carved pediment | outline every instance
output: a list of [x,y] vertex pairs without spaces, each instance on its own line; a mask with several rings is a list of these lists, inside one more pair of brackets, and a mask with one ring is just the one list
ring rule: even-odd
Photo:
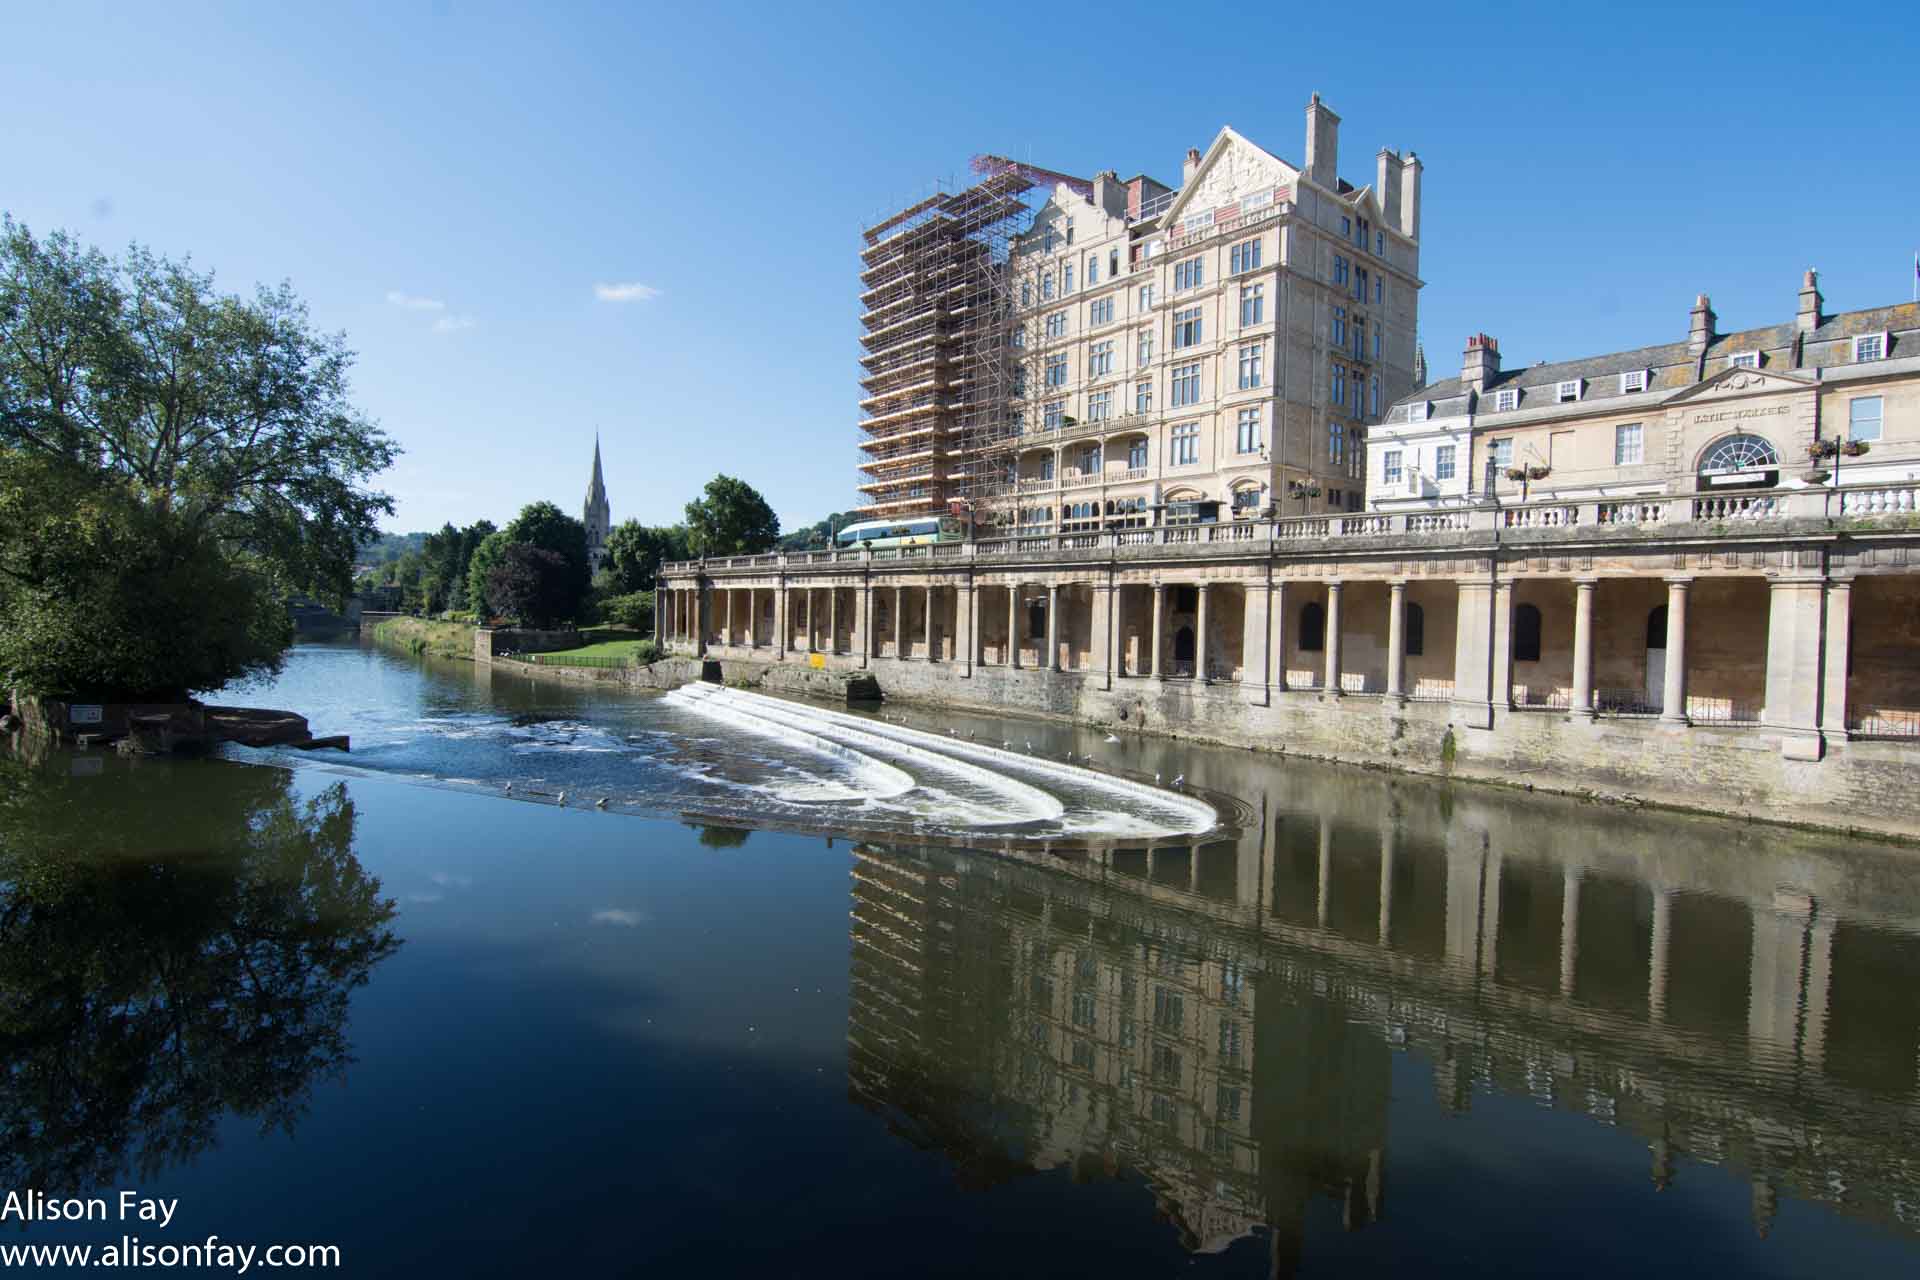
[[1223,129],[1202,160],[1193,180],[1186,185],[1169,211],[1174,222],[1186,213],[1203,211],[1235,203],[1244,196],[1292,184],[1298,172],[1261,148],[1229,129]]
[[1724,398],[1772,393],[1809,390],[1816,385],[1813,379],[1797,373],[1746,368],[1728,368],[1673,396],[1668,403],[1679,404],[1694,400]]

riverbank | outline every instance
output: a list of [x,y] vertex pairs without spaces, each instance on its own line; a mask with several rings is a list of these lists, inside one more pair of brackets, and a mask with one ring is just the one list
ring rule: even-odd
[[372,631],[377,641],[417,656],[428,655],[472,661],[475,627],[471,624],[439,621],[410,617],[395,617],[381,622]]

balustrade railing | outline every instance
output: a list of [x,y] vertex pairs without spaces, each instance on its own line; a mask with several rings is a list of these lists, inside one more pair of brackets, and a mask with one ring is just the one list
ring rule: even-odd
[[1847,722],[1849,732],[1857,736],[1876,738],[1920,738],[1920,710],[1884,708],[1864,708],[1849,714]]
[[[1083,530],[1043,528],[963,543],[939,544],[923,554],[944,560],[1036,554],[1061,549],[1081,551],[1164,545],[1250,550],[1258,547],[1405,535],[1534,535],[1604,529],[1639,530],[1650,536],[1669,527],[1693,523],[1742,527],[1768,520],[1906,519],[1920,513],[1920,481],[1833,489],[1812,487],[1743,494],[1694,494],[1589,499],[1495,506],[1491,504],[1413,511],[1293,516],[1274,519]],[[870,553],[857,549],[720,558],[663,565],[665,574],[692,573],[707,569],[763,569],[782,565],[858,561]],[[1055,480],[1029,477],[1016,484],[1019,492],[1049,492],[1062,486]],[[1099,476],[1089,472],[1084,481],[1146,478],[1146,467]],[[1610,714],[1644,714],[1637,710],[1600,708]],[[1710,720],[1727,718],[1710,708],[1702,714]],[[1078,473],[1069,473],[1068,485],[1083,482]]]

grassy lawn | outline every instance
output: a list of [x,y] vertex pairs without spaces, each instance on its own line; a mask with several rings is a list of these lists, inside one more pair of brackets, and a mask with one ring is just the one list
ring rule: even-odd
[[435,621],[405,617],[383,621],[374,629],[375,638],[382,643],[397,646],[413,654],[424,654],[469,660],[473,657],[474,628],[471,624]]
[[573,649],[544,654],[539,656],[594,657],[629,657],[638,654],[644,646],[651,650],[652,644],[650,639],[636,638],[601,640]]

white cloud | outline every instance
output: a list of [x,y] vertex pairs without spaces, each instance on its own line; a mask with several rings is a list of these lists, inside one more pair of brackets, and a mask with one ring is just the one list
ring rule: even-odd
[[404,309],[437,311],[444,310],[446,304],[441,300],[414,295],[395,290],[387,292],[386,299],[390,304]]
[[591,921],[596,924],[608,924],[623,927],[635,927],[649,919],[644,912],[623,909],[607,908],[592,912]]
[[440,316],[433,325],[434,332],[452,332],[471,328],[475,326],[476,322],[473,316],[465,314]]
[[661,290],[639,282],[603,283],[594,285],[594,294],[599,301],[616,303],[643,302],[660,296]]

